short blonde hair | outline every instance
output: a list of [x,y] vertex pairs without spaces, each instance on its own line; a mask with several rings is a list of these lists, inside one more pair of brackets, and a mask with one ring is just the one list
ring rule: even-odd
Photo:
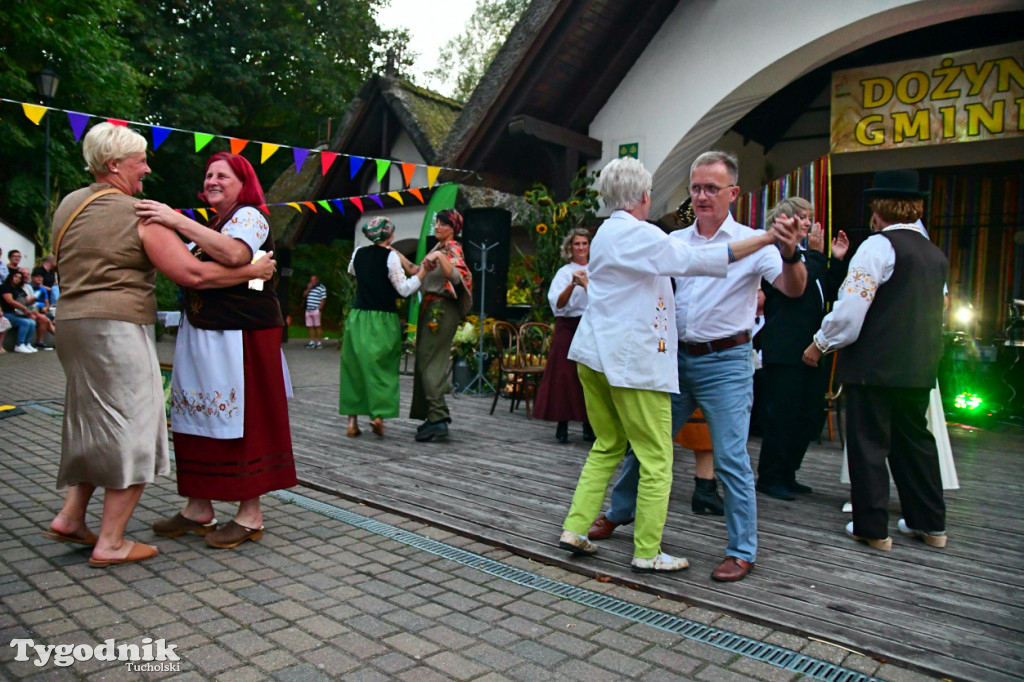
[[813,217],[813,204],[801,197],[790,197],[779,202],[766,214],[765,221],[765,229],[770,230],[773,223],[783,216],[791,218],[796,216],[797,212],[802,211]]
[[572,244],[576,236],[581,236],[586,237],[589,243],[591,240],[590,232],[586,228],[578,227],[570,230],[563,240],[560,248],[560,252],[564,261],[568,263],[572,260],[573,256],[572,251]]
[[612,211],[623,210],[629,211],[641,204],[645,192],[650,192],[652,181],[652,176],[637,159],[629,157],[613,159],[601,171],[598,181],[598,191],[601,195],[607,208]]
[[117,126],[105,121],[92,127],[86,135],[83,141],[83,156],[88,166],[88,170],[94,175],[105,174],[107,162],[120,160],[135,154],[144,153],[147,148],[147,141],[142,135],[124,126]]

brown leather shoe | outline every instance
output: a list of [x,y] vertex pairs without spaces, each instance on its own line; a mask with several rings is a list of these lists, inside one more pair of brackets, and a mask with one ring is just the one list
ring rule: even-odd
[[172,517],[158,520],[152,523],[152,528],[153,532],[158,535],[163,537],[174,538],[189,532],[193,532],[200,536],[204,536],[214,531],[218,522],[214,519],[207,523],[203,523],[189,519],[179,513]]
[[233,520],[228,522],[220,528],[206,536],[206,542],[208,546],[219,548],[234,548],[248,540],[257,541],[261,539],[263,534],[263,527],[255,529],[246,528]]
[[713,572],[711,577],[717,581],[725,582],[738,581],[744,578],[754,567],[754,562],[747,562],[738,558],[729,556],[725,558],[719,567]]
[[352,425],[347,427],[346,432],[347,437],[357,437],[361,435],[361,431],[357,425]]
[[608,538],[613,533],[615,528],[623,524],[610,521],[602,512],[589,528],[587,537],[591,540],[602,540]]

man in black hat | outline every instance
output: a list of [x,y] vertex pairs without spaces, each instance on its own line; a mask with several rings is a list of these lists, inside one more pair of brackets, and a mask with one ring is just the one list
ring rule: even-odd
[[849,463],[854,520],[846,526],[847,535],[877,549],[890,550],[892,542],[888,532],[889,483],[886,460],[897,487],[904,516],[897,525],[900,532],[936,547],[946,546],[945,513],[936,444],[926,425],[929,390],[935,385],[942,346],[943,290],[948,270],[948,258],[913,225],[923,214],[925,192],[920,191],[916,170],[876,172],[873,188],[865,191],[871,211],[871,226],[875,231],[854,254],[834,308],[804,352],[804,362],[816,366],[823,354],[842,348],[836,375],[846,388]]

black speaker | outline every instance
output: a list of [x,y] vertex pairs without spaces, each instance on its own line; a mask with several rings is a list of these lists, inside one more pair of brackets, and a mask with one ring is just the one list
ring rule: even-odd
[[[505,209],[495,208],[473,208],[463,212],[464,226],[459,239],[463,246],[465,258],[473,276],[473,288],[474,302],[471,314],[480,314],[480,293],[484,292],[484,305],[485,315],[500,320],[506,320],[507,292],[507,280],[510,252],[511,213]],[[487,264],[486,272],[482,270],[481,247],[489,247],[486,252]]]

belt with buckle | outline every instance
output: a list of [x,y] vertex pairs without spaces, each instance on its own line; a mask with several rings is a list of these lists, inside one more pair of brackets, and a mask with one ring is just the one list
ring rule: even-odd
[[730,337],[707,342],[693,343],[686,343],[682,344],[688,354],[694,356],[702,356],[714,352],[726,350],[749,342],[751,337],[749,333],[744,331]]

